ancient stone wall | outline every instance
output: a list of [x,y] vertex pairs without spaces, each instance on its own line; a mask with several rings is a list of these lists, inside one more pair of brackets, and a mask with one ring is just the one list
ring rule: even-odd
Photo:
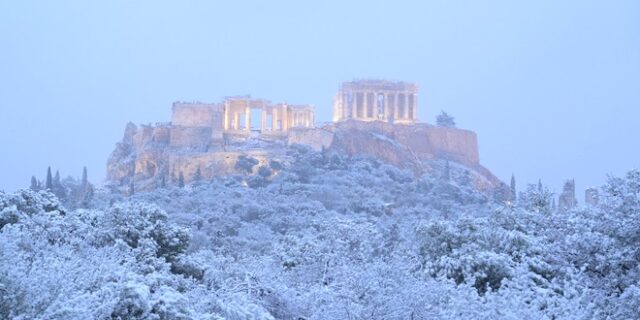
[[170,146],[173,148],[182,148],[188,150],[206,151],[211,142],[212,132],[212,127],[192,127],[172,126],[170,137]]
[[224,138],[224,106],[218,105],[212,108],[211,125],[211,140],[216,143],[221,143]]
[[[407,159],[421,159],[425,160],[439,158],[455,161],[473,168],[480,167],[478,146],[476,134],[472,131],[450,128],[436,127],[424,124],[414,125],[395,125],[381,121],[366,122],[349,120],[331,124],[318,128],[309,128],[290,131],[288,138],[289,144],[295,143],[308,145],[317,151],[323,148],[331,148],[352,154],[371,155],[381,157],[391,163],[404,167],[403,162]],[[408,153],[405,157],[395,153]]]
[[416,125],[412,126],[396,125],[394,132],[394,137],[398,142],[407,146],[421,158],[433,158],[435,157],[449,159],[470,166],[474,166],[479,164],[479,155],[477,137],[475,133],[471,131],[454,128],[437,127],[425,125]]
[[169,125],[162,124],[154,126],[148,125],[143,125],[137,128],[133,131],[131,131],[131,138],[130,143],[137,149],[141,149],[145,147],[150,145],[161,146],[165,146],[169,144],[170,138],[170,129]]
[[317,151],[327,148],[332,144],[334,136],[334,132],[329,130],[332,128],[293,128],[289,130],[287,137],[287,142],[289,145],[294,144],[304,144],[309,146],[313,149]]
[[213,104],[197,103],[187,103],[177,102],[173,104],[171,124],[172,126],[193,127],[212,127],[213,110],[217,106]]

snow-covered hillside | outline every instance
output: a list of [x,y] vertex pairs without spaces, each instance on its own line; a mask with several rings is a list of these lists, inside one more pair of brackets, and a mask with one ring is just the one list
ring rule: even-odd
[[640,172],[633,171],[623,178],[612,178],[603,188],[599,207],[580,208],[561,214],[553,211],[548,191],[532,187],[522,194],[516,205],[495,195],[478,193],[464,167],[444,165],[442,174],[431,173],[416,180],[412,174],[371,159],[358,159],[297,149],[294,162],[284,168],[275,162],[257,175],[232,176],[208,182],[197,181],[182,188],[171,186],[127,197],[98,190],[87,208],[67,209],[52,193],[26,190],[11,194],[0,193],[0,318],[15,319],[595,319],[634,319],[640,312]]

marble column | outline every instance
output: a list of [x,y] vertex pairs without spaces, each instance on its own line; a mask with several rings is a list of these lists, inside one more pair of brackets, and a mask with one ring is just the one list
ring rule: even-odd
[[348,97],[346,93],[344,93],[342,94],[341,115],[341,119],[339,120],[343,120],[347,118],[347,108],[349,107],[348,104]]
[[418,120],[418,104],[417,102],[418,96],[417,94],[413,94],[413,120],[417,122]]
[[388,93],[384,93],[383,96],[383,117],[384,121],[388,121],[389,117],[389,112]]
[[282,104],[281,107],[282,121],[281,119],[282,125],[282,131],[288,131],[290,124],[288,112],[288,107],[286,104]]
[[261,115],[261,132],[265,132],[266,131],[267,119],[267,113],[266,109],[263,104]]
[[399,94],[395,93],[397,94],[393,94],[393,116],[394,122],[398,120],[399,116]]
[[247,100],[247,105],[245,108],[245,130],[250,131],[251,131],[251,109],[249,105],[249,103]]
[[398,95],[398,99],[400,97],[402,97],[402,105],[400,105],[400,113],[397,118],[404,119],[408,116],[406,116],[407,112],[407,94],[403,93],[402,93]]
[[225,101],[224,106],[224,117],[223,121],[224,121],[223,125],[223,129],[226,130],[230,129],[229,128],[229,105],[228,101]]
[[407,119],[413,119],[413,110],[414,104],[413,106],[414,100],[412,92],[407,95]]
[[233,129],[238,130],[239,130],[240,121],[240,117],[238,112],[236,110],[234,113],[234,124]]
[[380,118],[379,110],[379,99],[378,94],[379,93],[375,92],[373,94],[373,118],[377,120],[378,119]]
[[272,112],[272,129],[273,131],[277,131],[281,129],[278,125],[278,108],[274,108]]
[[351,117],[352,119],[356,119],[357,117],[357,105],[358,93],[356,92],[352,92],[352,93],[351,110],[352,108]]
[[411,93],[408,93],[407,96],[407,104],[406,117],[407,119],[411,119],[412,117],[412,113],[413,103],[410,99]]

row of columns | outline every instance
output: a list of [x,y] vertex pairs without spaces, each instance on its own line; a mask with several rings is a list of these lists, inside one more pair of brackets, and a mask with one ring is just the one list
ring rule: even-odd
[[294,127],[302,126],[303,127],[311,127],[314,121],[313,117],[313,113],[308,111],[304,111],[300,112],[293,112],[291,121],[291,125]]
[[[392,115],[394,119],[413,120],[417,120],[417,94],[409,92],[401,93],[395,93],[368,91],[355,91],[351,93],[351,103],[347,93],[343,93],[342,104],[343,119],[349,118],[358,119],[389,119]],[[379,107],[379,95],[383,96],[382,101],[383,105]],[[382,106],[382,112],[378,109]]]
[[[300,111],[291,111],[292,114],[289,114],[287,105],[281,105],[267,108],[264,104],[260,109],[262,110],[261,115],[261,131],[263,132],[268,130],[273,131],[286,131],[291,127],[299,126],[310,127],[314,124],[314,117],[313,112],[308,110]],[[251,112],[252,108],[247,104],[242,111],[241,107],[234,109],[229,102],[225,102],[223,126],[224,130],[238,130],[242,129],[247,131],[251,131]],[[240,127],[242,112],[245,116],[244,127]],[[271,128],[268,127],[268,114],[271,113]]]

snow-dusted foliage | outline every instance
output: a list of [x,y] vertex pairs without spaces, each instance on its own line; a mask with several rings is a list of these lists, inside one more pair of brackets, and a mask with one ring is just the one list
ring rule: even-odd
[[[519,205],[493,203],[490,196],[473,190],[460,167],[447,165],[447,180],[434,173],[418,178],[409,173],[371,159],[351,159],[339,155],[292,148],[293,163],[264,166],[262,173],[194,183],[183,188],[169,187],[127,197],[97,191],[88,209],[66,210],[51,193],[43,191],[21,191],[15,194],[0,194],[0,318],[19,319],[635,319],[640,312],[640,174],[636,170],[621,178],[612,178],[602,189],[602,205],[556,214],[550,206],[548,189],[533,186],[520,196]],[[255,166],[249,159],[242,165]]]

